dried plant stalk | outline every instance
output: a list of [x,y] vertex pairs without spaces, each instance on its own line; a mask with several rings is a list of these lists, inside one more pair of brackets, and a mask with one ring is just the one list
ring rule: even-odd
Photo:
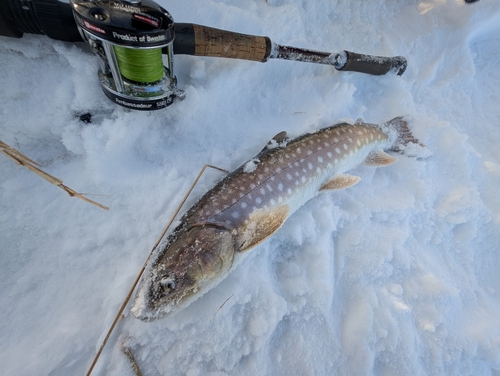
[[143,376],[143,375],[133,354],[129,348],[123,344],[122,344],[121,348],[123,353],[126,355],[130,362],[133,370],[136,376]]
[[0,140],[0,152],[8,157],[13,160],[20,165],[25,167],[41,177],[52,184],[57,186],[67,192],[70,196],[75,197],[106,210],[109,210],[109,208],[85,197],[81,194],[77,192],[63,184],[63,181],[47,173],[40,169],[41,165],[26,156],[8,145]]

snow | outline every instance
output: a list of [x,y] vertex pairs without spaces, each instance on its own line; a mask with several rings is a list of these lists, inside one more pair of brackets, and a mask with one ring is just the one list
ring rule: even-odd
[[[0,155],[0,362],[4,375],[84,375],[150,250],[204,163],[231,170],[252,158],[280,131],[286,130],[291,138],[342,121],[360,119],[379,124],[398,116],[410,116],[412,133],[433,152],[426,160],[399,156],[399,162],[384,168],[359,167],[349,172],[362,178],[356,186],[334,193],[323,193],[296,212],[276,235],[250,252],[243,262],[220,284],[177,315],[147,324],[133,318],[127,307],[93,373],[97,375],[133,375],[128,358],[119,349],[125,341],[145,375],[462,375],[500,375],[500,195],[500,2],[484,0],[469,5],[460,0],[393,1],[203,0],[176,2],[159,1],[178,22],[191,22],[245,33],[269,36],[275,43],[331,52],[346,50],[368,54],[407,57],[409,66],[403,75],[372,76],[336,70],[324,65],[274,60],[264,63],[185,56],[175,56],[176,75],[187,99],[159,112],[128,112],[107,100],[98,84],[96,59],[86,48],[31,34],[18,40],[0,37],[0,139],[43,165],[44,169],[77,191],[94,194],[88,197],[110,207],[109,213],[72,197]],[[223,173],[209,169],[188,199],[184,211],[219,179]],[[80,114],[92,113],[92,123],[80,122]]]

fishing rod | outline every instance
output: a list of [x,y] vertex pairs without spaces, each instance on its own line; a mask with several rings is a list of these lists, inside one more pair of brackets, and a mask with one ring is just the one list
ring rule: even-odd
[[177,98],[184,99],[185,93],[177,87],[177,81],[174,72],[174,54],[228,58],[265,62],[271,59],[281,59],[330,65],[339,71],[352,71],[375,75],[383,75],[391,72],[402,76],[407,66],[407,60],[401,56],[389,57],[375,56],[342,50],[338,52],[323,52],[276,44],[268,37],[243,34],[190,23],[175,23],[170,13],[152,0],[0,0],[0,36],[20,38],[26,33],[46,35],[53,39],[71,42],[87,42],[99,61],[98,77],[105,95],[118,105],[137,110],[155,110],[167,107]]

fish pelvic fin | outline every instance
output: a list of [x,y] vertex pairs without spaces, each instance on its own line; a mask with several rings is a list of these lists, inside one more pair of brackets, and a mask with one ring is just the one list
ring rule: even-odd
[[336,176],[329,180],[321,186],[320,191],[337,190],[345,189],[350,187],[358,183],[362,179],[358,176],[356,176],[345,174]]
[[398,158],[392,156],[386,153],[382,150],[378,149],[371,152],[363,163],[366,166],[375,167],[386,166],[394,163],[398,161]]
[[284,205],[266,209],[260,209],[251,214],[250,218],[239,233],[240,239],[240,252],[246,251],[256,246],[261,243],[276,232],[284,223],[290,214],[290,209],[288,205]]

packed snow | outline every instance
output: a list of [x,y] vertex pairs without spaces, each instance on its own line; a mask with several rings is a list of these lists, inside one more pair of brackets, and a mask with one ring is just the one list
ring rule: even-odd
[[[220,284],[176,315],[147,324],[131,317],[129,304],[94,370],[93,375],[133,375],[131,364],[120,348],[128,345],[144,375],[500,375],[500,28],[500,1],[484,0],[469,5],[460,0],[250,0],[189,0],[176,2],[158,1],[179,22],[191,22],[243,33],[269,36],[274,43],[331,52],[345,50],[376,55],[407,57],[409,66],[403,75],[370,76],[316,64],[271,60],[266,63],[175,55],[175,73],[187,99],[158,112],[126,111],[105,98],[97,78],[97,59],[86,47],[26,33],[22,39],[0,38],[0,139],[42,165],[45,171],[63,180],[68,186],[109,207],[109,212],[74,198],[0,154],[0,361],[3,375],[85,375],[118,310],[155,242],[204,163],[231,170],[252,159],[277,133],[286,130],[291,138],[341,121],[381,123],[401,115],[409,117],[413,134],[433,152],[426,160],[398,155],[399,162],[383,168],[359,167],[349,173],[361,176],[361,182],[346,190],[321,194],[298,210],[273,237],[251,251],[243,262]],[[185,211],[224,174],[208,169],[181,211]],[[82,122],[79,115],[91,113],[91,123]]]

